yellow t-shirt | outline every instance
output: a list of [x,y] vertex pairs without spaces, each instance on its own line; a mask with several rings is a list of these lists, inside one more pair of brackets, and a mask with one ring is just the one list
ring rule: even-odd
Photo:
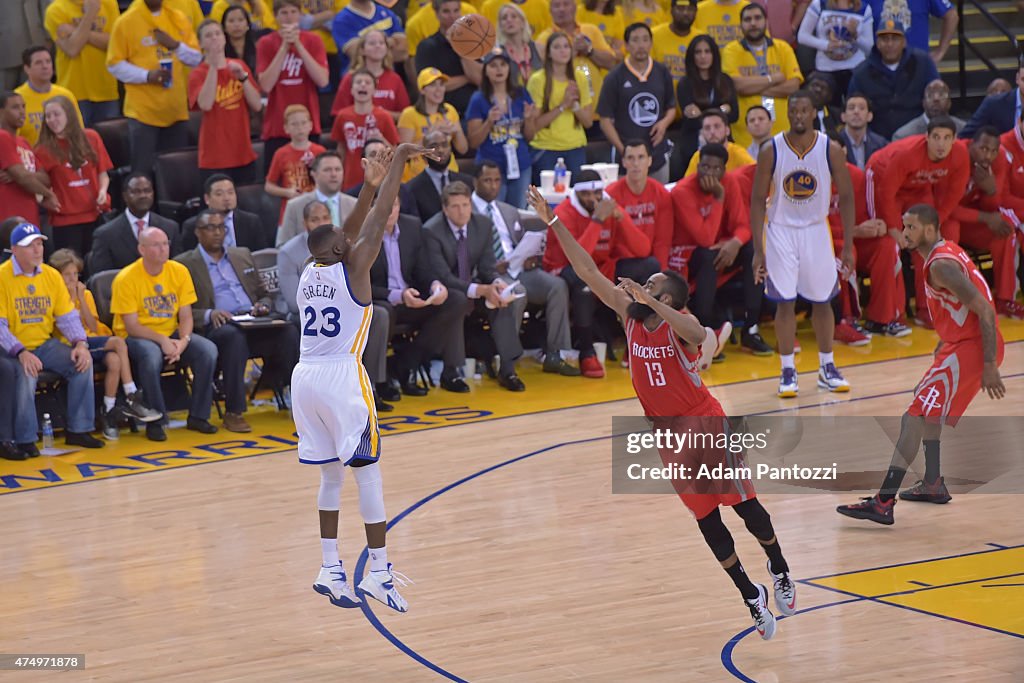
[[14,92],[21,95],[25,102],[26,112],[25,124],[18,130],[18,134],[26,139],[33,147],[37,144],[44,121],[44,103],[53,97],[62,95],[70,99],[78,111],[79,121],[82,122],[81,113],[78,109],[78,101],[72,91],[58,85],[51,85],[50,91],[46,93],[40,93],[32,89],[27,82],[16,88]]
[[[773,79],[777,83],[794,78],[803,79],[794,51],[788,44],[782,41],[768,39],[766,60]],[[738,41],[733,41],[722,50],[722,71],[733,77],[748,77],[760,75],[754,55]],[[773,102],[774,109],[772,131],[773,135],[789,129],[787,97],[767,98]],[[764,103],[762,95],[738,96],[739,114],[739,121],[745,121],[746,113],[752,106]],[[745,126],[735,126],[733,133],[735,142],[746,149],[753,141]]]
[[[545,128],[536,132],[529,144],[536,149],[555,151],[564,151],[587,146],[586,130],[578,124],[572,111],[563,111]],[[544,93],[546,74],[542,69],[533,73],[528,82],[527,89],[539,113],[543,110]],[[553,80],[549,102],[549,109],[556,107],[563,99],[567,85],[567,81]],[[580,102],[582,108],[593,104],[584,75],[577,70],[575,77],[580,93]]]
[[698,5],[697,14],[698,21],[703,28],[702,32],[709,35],[713,38],[720,49],[730,42],[743,38],[741,27],[740,13],[744,7],[751,3],[747,0],[701,0]]
[[695,37],[705,32],[695,24],[691,29],[690,33],[684,37],[678,36],[671,28],[670,22],[656,26],[652,30],[652,36],[653,42],[651,55],[654,60],[662,63],[668,68],[675,84],[681,78],[685,76],[685,55],[689,44]]
[[[409,129],[413,131],[412,143],[420,143],[429,129],[444,120],[460,123],[460,115],[450,103],[443,103],[438,112],[430,115],[429,118],[417,111],[414,106],[408,106],[402,111],[397,125],[398,129]],[[417,157],[408,161],[403,176],[403,182],[407,182],[423,171],[426,167],[426,161],[421,157]],[[458,166],[453,152],[448,168],[452,171],[458,171]]]
[[[301,0],[303,13],[313,15],[330,10],[336,13],[345,8],[348,4],[348,0]],[[332,22],[328,21],[322,27],[311,31],[320,37],[328,54],[336,54],[338,50],[331,31]]]
[[[197,29],[199,25],[205,18],[197,0],[163,0],[163,7],[174,9],[180,12],[188,18],[192,25],[193,30]],[[132,4],[144,5],[144,0],[133,0]]]
[[[87,43],[75,58],[57,48],[55,66],[58,84],[74,93],[78,99],[96,102],[118,100],[117,80],[106,69],[106,51]],[[83,15],[82,2],[74,0],[56,0],[47,7],[44,22],[47,32],[56,44],[61,25],[77,26],[81,21]],[[93,22],[92,30],[109,33],[120,14],[116,0],[101,0],[100,12]]]
[[632,12],[622,9],[625,26],[640,22],[646,23],[650,27],[662,24],[671,20],[671,16],[659,6],[652,11],[638,8]]
[[197,299],[192,279],[187,267],[175,261],[168,261],[159,276],[150,276],[143,267],[143,262],[140,258],[120,271],[113,281],[111,311],[114,315],[114,333],[122,337],[127,337],[122,315],[136,313],[140,324],[160,334],[170,337],[178,328],[178,313],[181,307],[195,303]]
[[137,2],[132,4],[114,25],[107,54],[107,65],[111,66],[125,61],[147,70],[159,69],[161,60],[171,59],[172,63],[172,82],[170,88],[157,84],[125,84],[124,115],[151,126],[166,127],[188,119],[187,82],[187,69],[171,51],[159,45],[152,37],[152,32],[158,27],[175,39],[197,50],[197,39],[189,19],[182,13],[165,6],[158,15],[153,16],[144,3]]
[[[95,320],[97,324],[97,331],[93,334],[86,325],[84,316],[81,316],[81,309],[76,301],[72,301],[74,308],[79,311],[83,328],[88,337],[97,337],[110,336],[114,333],[100,320],[94,298],[91,292],[87,289],[84,293],[86,305]],[[54,336],[64,343],[69,344],[69,342],[60,330],[54,327]]]
[[[438,32],[440,25],[435,12],[431,7],[430,11],[418,12],[415,17],[409,18],[405,26],[405,33],[410,56],[415,56],[417,47],[420,42]],[[467,2],[460,2],[460,16],[476,13],[476,8]]]
[[67,289],[59,272],[46,264],[42,264],[40,273],[32,277],[14,274],[14,258],[0,265],[0,317],[7,320],[11,332],[28,350],[34,350],[50,339],[55,328],[55,319],[74,310]]
[[[551,27],[551,19],[548,0],[526,0],[521,3],[514,3],[510,0],[484,0],[480,13],[494,25],[496,30],[498,25],[498,15],[501,7],[507,4],[516,4],[521,11],[525,14],[535,39],[538,34]],[[577,12],[582,8],[579,5]]]
[[[272,11],[272,3],[259,0],[244,0],[242,6],[249,12],[253,30],[260,30],[265,29],[276,30],[278,27]],[[225,12],[232,4],[226,0],[216,0],[212,6],[209,15],[210,19],[220,22]],[[307,0],[303,0],[303,7],[307,4]],[[348,2],[341,2],[343,7]],[[328,36],[331,34],[328,29]]]
[[[589,78],[584,78],[584,83],[581,87],[581,93],[588,91],[591,100],[596,102],[599,96],[604,78],[607,72],[599,67],[588,57],[575,56],[573,62],[579,72],[583,66],[589,73]],[[613,51],[599,29],[594,24],[578,23],[576,31],[569,39],[573,40],[576,33],[582,34],[591,41],[594,48],[609,51]],[[555,28],[552,27],[541,33],[535,40],[541,48]],[[563,149],[570,149],[576,146],[560,148]]]
[[[617,6],[611,16],[587,10],[581,3],[577,8],[577,22],[596,25],[609,44],[624,45],[624,32],[627,24],[624,19],[621,7]],[[619,53],[625,53],[620,48]]]
[[[755,164],[756,160],[752,157],[746,149],[733,142],[727,142],[725,146],[729,157],[726,166],[726,172],[730,172],[736,170],[745,166]],[[694,153],[686,171],[684,177],[692,175],[696,173],[699,162],[699,153]]]

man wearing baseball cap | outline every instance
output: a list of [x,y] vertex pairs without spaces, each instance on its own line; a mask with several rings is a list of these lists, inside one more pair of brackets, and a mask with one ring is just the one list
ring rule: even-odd
[[896,130],[923,113],[922,102],[927,85],[939,77],[935,64],[926,52],[907,46],[905,26],[899,20],[887,19],[879,23],[876,33],[876,44],[866,60],[854,69],[848,89],[848,95],[860,94],[866,96],[871,103],[874,116],[870,126],[872,131],[890,140]]
[[[34,400],[39,371],[49,370],[66,378],[68,389],[66,444],[98,449],[105,444],[90,434],[94,427],[94,390],[91,358],[84,329],[59,272],[43,263],[43,242],[47,239],[33,223],[25,222],[14,227],[10,239],[11,259],[0,266],[0,351],[17,360],[19,367],[15,384],[15,439],[20,450],[29,458],[39,454],[35,445],[38,427]],[[70,347],[53,337],[55,325],[71,343]]]

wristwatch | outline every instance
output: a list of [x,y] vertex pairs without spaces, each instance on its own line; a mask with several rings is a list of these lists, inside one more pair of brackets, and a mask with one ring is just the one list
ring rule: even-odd
[[243,73],[242,76],[237,79],[240,82],[244,84],[249,78],[249,77],[248,73]]

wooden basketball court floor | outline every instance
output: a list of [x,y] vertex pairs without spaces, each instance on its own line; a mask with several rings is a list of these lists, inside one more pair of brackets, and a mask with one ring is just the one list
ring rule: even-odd
[[[387,542],[394,566],[417,583],[404,589],[411,610],[402,616],[373,601],[362,609],[339,609],[310,589],[319,567],[315,501],[319,471],[296,463],[293,449],[241,459],[0,496],[4,551],[0,564],[0,653],[85,653],[86,670],[63,673],[70,680],[137,681],[614,681],[857,681],[881,678],[904,681],[1024,681],[1024,527],[1021,495],[973,493],[944,506],[900,503],[893,528],[841,518],[833,507],[855,500],[857,492],[763,495],[798,586],[799,614],[780,620],[776,639],[764,643],[752,631],[749,614],[704,544],[691,516],[673,495],[611,495],[611,417],[641,413],[635,398],[387,436],[382,463],[391,530]],[[854,391],[842,397],[813,389],[813,375],[803,375],[801,398],[785,403],[774,397],[776,357],[767,365],[772,375],[713,388],[730,414],[899,415],[929,360],[916,356],[847,367]],[[1003,370],[1008,396],[1000,403],[977,397],[968,415],[1022,415],[1024,343],[1008,343]],[[361,576],[367,560],[354,483],[348,474],[343,491],[341,553],[350,575]],[[755,581],[768,582],[764,555],[733,513],[725,512],[741,558]],[[890,452],[866,452],[840,469],[868,471],[872,488],[888,464]],[[5,671],[0,680],[40,680],[51,674]],[[535,371],[523,374],[533,392],[548,378]]]

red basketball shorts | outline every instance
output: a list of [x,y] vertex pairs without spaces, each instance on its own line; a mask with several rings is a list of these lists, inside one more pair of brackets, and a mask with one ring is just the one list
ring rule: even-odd
[[[981,389],[983,365],[983,349],[980,337],[959,342],[944,343],[935,357],[932,365],[917,386],[913,400],[907,410],[908,414],[954,426]],[[1004,353],[1003,339],[998,338],[997,363],[1001,365]]]

